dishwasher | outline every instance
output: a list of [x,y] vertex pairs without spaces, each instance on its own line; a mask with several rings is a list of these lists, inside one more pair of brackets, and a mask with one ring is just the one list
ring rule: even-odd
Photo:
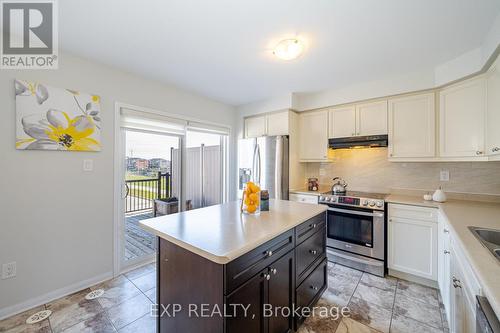
[[500,323],[496,315],[488,301],[487,298],[480,296],[476,296],[477,301],[476,304],[476,333],[500,333]]

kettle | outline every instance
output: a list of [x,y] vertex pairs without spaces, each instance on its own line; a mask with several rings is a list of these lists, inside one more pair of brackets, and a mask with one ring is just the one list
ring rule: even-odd
[[332,187],[332,193],[335,194],[344,193],[346,192],[346,188],[348,185],[343,179],[339,177],[335,177],[334,179],[333,177],[333,181],[337,181]]

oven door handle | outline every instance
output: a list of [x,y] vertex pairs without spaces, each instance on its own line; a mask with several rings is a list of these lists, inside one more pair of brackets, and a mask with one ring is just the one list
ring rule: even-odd
[[328,212],[329,211],[344,213],[354,215],[366,216],[375,217],[384,217],[384,213],[380,212],[376,212],[372,213],[357,211],[343,209],[335,208],[328,208]]

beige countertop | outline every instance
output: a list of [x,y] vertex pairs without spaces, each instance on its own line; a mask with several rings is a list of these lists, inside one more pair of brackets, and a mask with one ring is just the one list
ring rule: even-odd
[[240,213],[240,201],[234,201],[223,204],[145,220],[140,222],[142,228],[181,247],[219,264],[226,264],[244,254],[315,216],[326,211],[327,206],[270,199],[270,211],[262,212],[258,215],[249,215]]
[[498,318],[500,318],[500,263],[476,238],[467,227],[472,226],[496,229],[500,229],[500,204],[483,202],[458,200],[451,200],[444,203],[438,203],[425,201],[420,197],[397,195],[390,195],[386,200],[391,203],[395,203],[438,208],[450,226],[452,237],[458,242],[481,285],[484,294],[488,299]]

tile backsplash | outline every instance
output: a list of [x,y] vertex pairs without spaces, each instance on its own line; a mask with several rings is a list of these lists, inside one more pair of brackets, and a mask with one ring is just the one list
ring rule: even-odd
[[[371,148],[367,149],[356,149],[336,150],[330,156],[334,158],[330,163],[308,163],[306,167],[306,177],[319,177],[320,186],[331,186],[333,177],[342,177],[349,185],[348,189],[353,190],[389,193],[395,190],[415,190],[432,191],[441,185],[445,191],[464,193],[500,195],[500,162],[421,162],[417,163],[411,162],[388,162],[387,157],[387,148]],[[440,182],[440,170],[448,170],[451,178],[446,182]]]

